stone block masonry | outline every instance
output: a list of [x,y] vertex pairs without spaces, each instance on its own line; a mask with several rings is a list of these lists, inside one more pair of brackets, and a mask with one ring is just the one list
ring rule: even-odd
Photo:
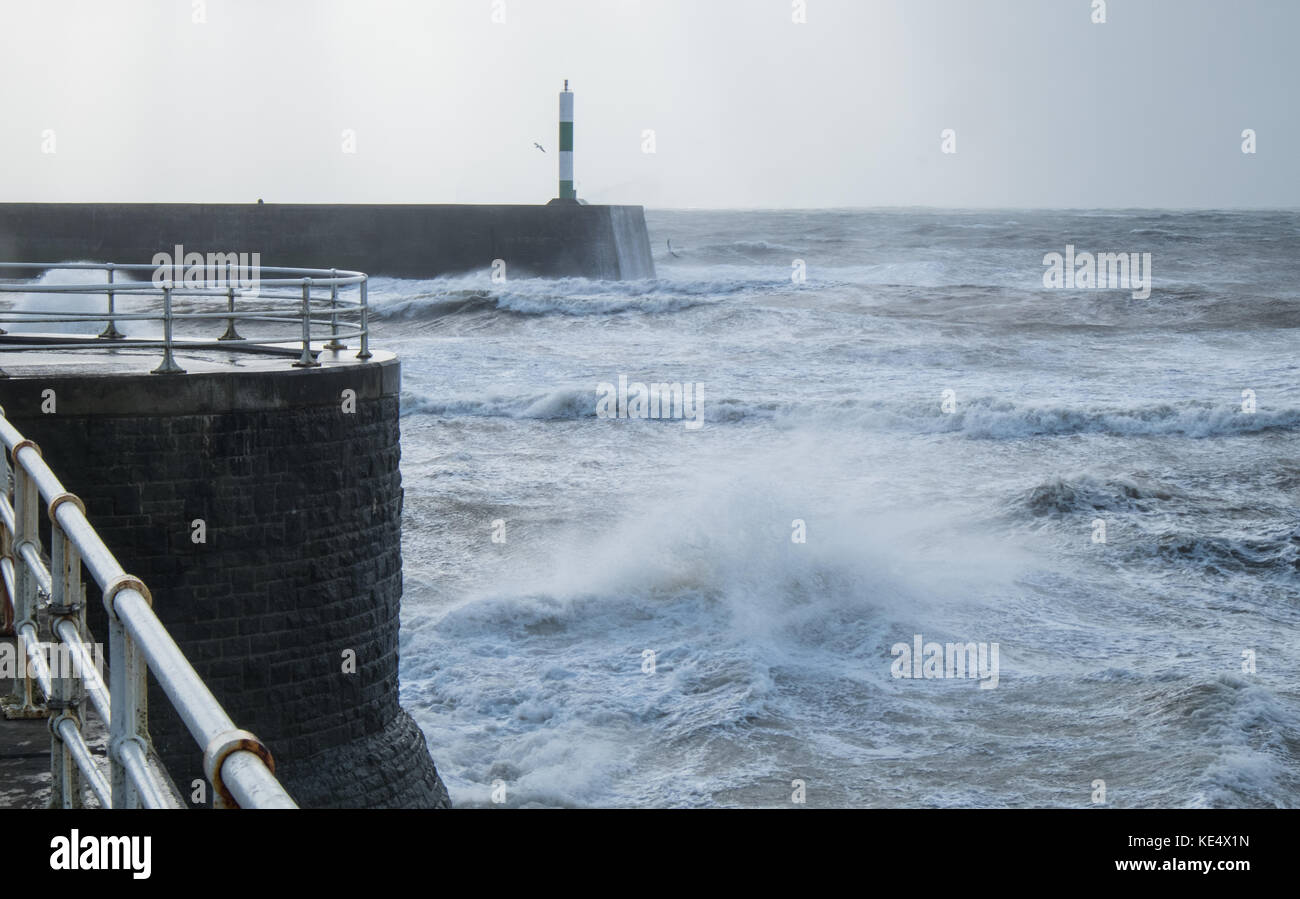
[[[277,759],[277,775],[302,807],[445,807],[450,804],[420,730],[398,703],[398,629],[402,584],[399,401],[400,367],[392,355],[378,353],[372,362],[310,369],[230,370],[166,376],[70,374],[0,379],[0,402],[15,425],[40,444],[46,459],[69,489],[83,498],[90,520],[125,567],[151,587],[156,613],[237,725],[256,732]],[[155,745],[182,792],[202,776],[200,750],[151,678],[150,727]],[[102,601],[90,596],[89,624],[96,638],[106,643],[107,627]],[[57,412],[42,414],[41,390],[56,390]],[[356,392],[355,412],[343,411],[343,390]]]

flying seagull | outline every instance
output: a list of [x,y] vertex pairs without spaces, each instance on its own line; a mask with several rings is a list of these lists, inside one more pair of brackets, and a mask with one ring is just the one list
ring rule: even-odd
[[533,146],[540,150],[544,153],[546,152],[544,148],[538,143],[534,141]]

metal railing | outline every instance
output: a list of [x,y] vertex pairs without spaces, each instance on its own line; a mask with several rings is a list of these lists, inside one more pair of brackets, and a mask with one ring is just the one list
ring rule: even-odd
[[[0,309],[0,336],[5,324],[107,322],[98,337],[42,334],[36,342],[23,343],[14,334],[0,338],[0,351],[78,349],[108,343],[114,348],[162,348],[164,357],[154,374],[184,373],[174,357],[175,348],[235,350],[295,356],[295,367],[315,367],[320,350],[337,351],[348,347],[340,338],[355,337],[359,340],[358,360],[369,359],[368,276],[361,272],[257,266],[255,278],[241,278],[239,267],[201,265],[182,271],[182,280],[172,280],[162,276],[174,274],[173,267],[152,264],[0,262],[0,294],[105,294],[104,312]],[[63,270],[100,271],[107,275],[103,283],[44,284],[9,279],[20,273]],[[175,339],[173,331],[178,322],[224,321],[226,330],[214,339]],[[290,335],[263,334],[252,340],[240,336],[236,326],[237,322],[292,326]],[[118,323],[161,322],[162,339],[131,337],[118,329]],[[122,311],[116,303],[121,296],[157,301],[157,307]],[[311,336],[328,330],[329,340],[313,350]],[[188,300],[188,311],[175,309],[177,299]],[[146,276],[149,280],[121,280],[117,276]],[[205,304],[225,308],[204,309]]]
[[[140,580],[126,573],[89,523],[81,500],[67,491],[42,458],[39,447],[13,427],[0,408],[0,437],[4,445],[0,503],[0,570],[5,594],[0,603],[10,604],[16,645],[15,695],[5,704],[7,717],[49,717],[51,736],[52,807],[81,808],[88,787],[105,808],[179,808],[185,805],[164,773],[151,759],[147,709],[147,670],[152,673],[199,746],[217,807],[297,808],[275,776],[271,754],[253,734],[237,728],[152,611],[150,592]],[[110,667],[107,687],[91,654],[92,638],[86,624],[83,567],[100,587],[108,614]],[[100,770],[82,734],[82,704],[87,695],[109,733],[109,775]],[[52,647],[62,648],[65,664],[47,664],[39,638],[39,612],[47,612]],[[40,537],[40,515],[43,502],[50,520],[50,565],[44,563]],[[37,703],[36,690],[43,696],[44,709]]]

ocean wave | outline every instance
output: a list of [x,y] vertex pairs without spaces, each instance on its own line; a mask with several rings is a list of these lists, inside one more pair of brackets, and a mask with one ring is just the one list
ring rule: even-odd
[[1148,227],[1146,228],[1139,228],[1130,230],[1129,234],[1163,238],[1178,241],[1204,241],[1206,238],[1200,235],[1189,234],[1184,232],[1174,231],[1167,229]]
[[[704,421],[719,424],[765,421],[796,427],[804,425],[917,431],[934,434],[956,433],[975,439],[999,440],[1089,434],[1124,436],[1182,436],[1198,439],[1300,428],[1300,408],[1242,413],[1237,406],[1216,406],[1206,403],[1168,404],[1132,409],[1097,409],[1026,405],[984,397],[964,401],[956,413],[946,414],[935,408],[918,413],[915,406],[845,397],[826,403],[801,403],[763,397],[750,399],[731,396],[713,397],[705,386]],[[596,391],[594,383],[590,388],[569,387],[538,393],[443,398],[407,391],[401,396],[402,415],[426,414],[444,417],[479,417],[550,420],[595,418]],[[1085,476],[1076,481],[1061,481],[1037,486],[1025,500],[1038,514],[1082,508],[1096,502],[1107,508],[1119,508],[1114,504],[1168,498],[1169,488],[1136,480],[1096,482]],[[644,419],[645,423],[680,421],[680,419]]]
[[422,414],[448,418],[464,416],[546,420],[574,420],[584,418],[595,418],[596,391],[573,388],[553,391],[548,393],[511,396],[496,396],[479,399],[456,399],[440,400],[421,394],[403,391],[400,402],[402,416]]
[[1162,501],[1166,501],[1182,494],[1177,489],[1160,483],[1138,478],[1119,478],[1099,479],[1090,475],[1082,475],[1073,479],[1057,478],[1035,486],[1022,497],[1021,505],[1033,517],[1096,511],[1149,511]]
[[1290,573],[1300,571],[1300,532],[1269,538],[1234,538],[1212,535],[1171,532],[1159,536],[1156,546],[1156,555],[1163,560],[1178,565],[1188,565],[1210,574],[1273,571]]
[[378,279],[371,288],[371,315],[382,320],[427,320],[449,316],[495,312],[523,316],[600,316],[631,312],[649,315],[674,313],[752,291],[786,285],[773,279],[715,273],[713,277],[689,278],[676,280],[654,279],[635,281],[595,281],[582,278],[552,279],[518,279],[495,285],[485,276],[467,276],[418,281]]
[[691,255],[697,253],[760,253],[771,252],[794,253],[805,252],[801,248],[764,240],[738,240],[725,243],[718,243],[704,244],[694,248],[688,246],[684,249],[675,246],[673,250],[683,255]]
[[1214,807],[1294,807],[1297,784],[1297,753],[1300,743],[1294,712],[1280,703],[1276,695],[1250,678],[1223,673],[1212,680],[1192,683],[1172,691],[1165,690],[1148,696],[1153,727],[1188,731],[1187,735],[1170,734],[1178,742],[1188,739],[1210,750],[1215,758],[1201,773],[1201,788],[1190,804]]
[[[594,385],[590,388],[565,388],[543,393],[520,394],[511,396],[497,395],[480,398],[441,399],[409,391],[403,392],[401,399],[401,415],[424,414],[447,418],[472,417],[550,420],[596,419],[597,392]],[[705,384],[704,422],[721,424],[751,420],[770,420],[790,412],[789,405],[773,401],[748,401],[725,397],[713,400],[709,395]],[[683,419],[662,417],[658,419],[619,420],[623,424],[681,424]]]
[[[852,743],[863,701],[891,684],[889,647],[898,634],[940,633],[950,607],[1003,598],[1021,565],[1003,543],[975,536],[921,551],[913,535],[947,531],[951,521],[927,509],[902,516],[863,514],[870,493],[845,484],[838,492],[851,498],[842,514],[822,513],[810,521],[806,544],[791,541],[792,520],[810,505],[810,489],[822,473],[739,461],[725,479],[698,474],[693,482],[639,494],[632,506],[557,528],[526,564],[497,565],[491,578],[403,630],[403,690],[414,714],[441,734],[440,769],[460,804],[488,803],[487,786],[495,777],[510,780],[512,802],[572,805],[716,804],[725,784],[695,746],[725,752],[739,788],[759,781],[770,755],[754,744],[772,727],[834,721],[827,743]],[[680,772],[698,768],[711,795],[698,796]],[[411,608],[423,606],[412,590]],[[893,707],[875,709],[888,718]]]
[[1001,439],[1098,433],[1125,436],[1184,436],[1194,438],[1248,434],[1274,430],[1289,430],[1300,426],[1300,408],[1243,413],[1237,405],[1216,406],[1208,403],[1174,405],[1164,404],[1133,409],[1084,409],[1058,406],[1033,406],[979,397],[959,406],[956,412],[949,414],[935,411],[928,420],[928,427],[935,432],[959,432],[975,438]]
[[[8,311],[38,315],[54,313],[75,313],[83,315],[92,315],[104,310],[106,303],[105,296],[97,294],[65,294],[38,292],[18,294],[6,292],[0,295],[0,304]],[[106,321],[35,321],[23,315],[3,324],[4,328],[13,333],[47,333],[74,334],[90,336],[97,334],[104,328]],[[43,272],[29,283],[44,287],[59,285],[80,285],[105,282],[105,275],[103,271],[68,269],[55,269]],[[124,296],[118,299],[118,308],[125,310],[134,298]],[[133,334],[142,330],[137,326]]]

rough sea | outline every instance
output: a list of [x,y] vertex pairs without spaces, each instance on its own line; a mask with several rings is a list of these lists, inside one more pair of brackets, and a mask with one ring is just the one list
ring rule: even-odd
[[[376,344],[403,358],[404,596],[401,699],[419,722],[456,805],[534,806],[788,806],[798,790],[809,806],[1091,806],[1149,807],[1300,806],[1300,213],[1210,212],[648,211],[656,281],[533,280],[523,273],[372,282]],[[701,385],[703,422],[597,417],[597,387],[620,380]],[[1151,289],[1047,289],[1044,255],[1150,252]],[[922,642],[998,645],[998,678],[899,676],[897,648]]]

